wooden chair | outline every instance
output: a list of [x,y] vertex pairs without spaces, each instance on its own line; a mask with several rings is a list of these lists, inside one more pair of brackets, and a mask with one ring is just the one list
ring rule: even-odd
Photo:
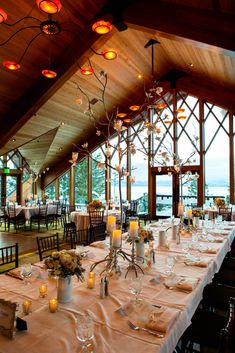
[[39,210],[38,214],[31,216],[30,221],[30,230],[32,230],[32,225],[35,224],[36,224],[38,228],[38,232],[40,232],[40,227],[41,225],[45,225],[48,231],[48,219],[47,215],[48,205],[39,205]]
[[13,245],[0,248],[0,273],[3,273],[15,268],[17,268],[19,263],[18,254],[18,243],[16,243]]
[[92,242],[104,240],[106,239],[106,223],[101,223],[94,226],[93,225],[90,229],[90,242]]
[[5,205],[1,205],[0,208],[0,224],[1,226],[3,222],[5,228],[5,232],[6,231],[8,223],[8,216],[6,211],[6,207]]
[[106,224],[103,220],[104,216],[104,210],[100,211],[89,211],[90,225],[90,238],[91,242],[102,240],[106,239]]
[[44,237],[37,237],[37,243],[40,261],[44,260],[42,259],[49,256],[51,256],[50,255],[54,249],[55,252],[55,250],[59,251],[60,250],[59,245],[59,234],[57,233],[54,235],[52,235]]
[[60,204],[57,204],[56,207],[56,212],[52,214],[47,214],[47,220],[48,224],[52,224],[54,228],[54,225],[56,230],[57,228],[58,223],[60,223],[62,227],[63,222],[62,207]]
[[[184,353],[189,353],[200,352],[206,348],[211,349],[215,349],[214,353],[230,353],[234,352],[235,344],[235,300],[234,296],[229,298],[228,307],[227,318],[218,314],[201,309],[197,310],[192,319],[191,325],[187,328],[182,337],[181,352]],[[194,343],[200,346],[200,351],[196,350]]]
[[19,231],[19,227],[23,225],[26,231],[26,221],[25,216],[21,211],[17,216],[16,213],[15,205],[10,205],[12,206],[7,206],[8,225],[8,233],[10,230],[10,225],[13,224],[16,232],[17,234],[17,228]]
[[75,211],[75,207],[74,206],[70,206],[66,213],[63,214],[63,226],[64,230],[63,235],[63,239],[66,243],[67,242],[71,235],[71,232],[76,232],[76,226],[74,222],[72,221],[71,220],[71,212]]
[[104,222],[103,220],[104,218],[104,210],[97,210],[93,211],[89,211],[89,217],[90,223],[90,227],[95,226]]
[[222,215],[222,220],[225,221],[231,221],[232,219],[232,207],[220,207],[219,210],[219,215]]
[[71,249],[75,249],[76,247],[76,245],[83,245],[85,246],[90,244],[90,232],[89,228],[85,229],[77,230],[76,229],[71,231],[70,233]]

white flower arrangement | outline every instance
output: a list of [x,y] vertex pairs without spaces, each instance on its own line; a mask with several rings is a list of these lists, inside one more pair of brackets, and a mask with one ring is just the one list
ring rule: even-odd
[[61,250],[63,251],[58,251],[52,252],[51,256],[47,257],[44,261],[45,265],[47,269],[51,270],[51,271],[53,275],[65,278],[69,276],[76,275],[79,280],[82,281],[84,280],[83,273],[85,270],[82,266],[81,261],[82,257],[74,250]]

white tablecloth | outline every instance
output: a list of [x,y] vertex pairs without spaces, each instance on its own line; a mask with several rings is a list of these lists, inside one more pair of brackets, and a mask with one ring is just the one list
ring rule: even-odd
[[[23,213],[25,217],[26,220],[30,220],[31,216],[37,215],[39,212],[39,207],[37,206],[20,206],[16,207],[16,215],[18,215],[21,213]],[[57,209],[57,205],[48,205],[47,212],[48,214],[52,214],[56,213]]]
[[[183,261],[177,261],[174,271],[182,276],[198,278],[198,283],[195,289],[190,293],[168,289],[162,284],[154,283],[150,280],[166,270],[165,259],[169,253],[176,255],[182,254],[181,247],[170,241],[170,251],[156,250],[156,262],[152,267],[145,269],[145,273],[141,297],[150,303],[180,310],[179,314],[171,329],[166,334],[163,340],[144,332],[137,332],[130,329],[126,322],[126,318],[115,312],[118,308],[128,302],[131,296],[129,289],[129,278],[124,276],[127,265],[120,257],[118,261],[123,271],[121,278],[110,278],[109,295],[103,299],[99,299],[99,275],[96,276],[96,284],[94,289],[87,289],[86,282],[80,283],[73,277],[73,301],[67,304],[60,304],[58,312],[51,314],[48,309],[48,300],[56,296],[56,284],[54,279],[48,279],[40,263],[35,267],[34,276],[30,279],[31,283],[27,286],[23,285],[22,281],[5,275],[0,275],[0,297],[21,303],[26,299],[32,300],[32,313],[24,318],[27,322],[28,332],[17,332],[15,338],[11,341],[0,335],[0,353],[23,353],[27,352],[34,353],[49,353],[53,352],[62,353],[75,353],[81,350],[81,344],[76,338],[76,315],[83,310],[87,310],[93,318],[95,325],[95,336],[93,340],[95,353],[133,353],[148,353],[172,353],[177,341],[189,324],[191,318],[201,299],[204,286],[211,281],[234,237],[235,230],[231,230],[228,236],[224,235],[224,242],[213,244],[218,250],[216,254],[204,254],[200,256],[209,261],[208,267],[204,268],[193,266],[186,266]],[[88,246],[88,258],[83,261],[83,266],[89,271],[90,266],[96,261],[103,259],[109,253],[104,242],[103,248]],[[39,298],[38,288],[40,283],[47,282],[48,286],[48,296],[44,298]],[[124,242],[123,247],[124,251],[130,251],[130,245]],[[157,234],[156,238],[155,249],[157,246]]]
[[[76,230],[89,228],[90,222],[89,217],[89,213],[80,211],[73,211],[75,212],[71,212],[71,222],[72,220],[75,224],[76,226]],[[116,219],[120,219],[120,211],[105,211],[104,214],[104,221],[106,221],[109,214],[115,215],[118,218]]]

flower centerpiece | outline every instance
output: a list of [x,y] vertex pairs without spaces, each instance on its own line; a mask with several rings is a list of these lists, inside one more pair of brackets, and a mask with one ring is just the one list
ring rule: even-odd
[[104,207],[103,206],[103,205],[101,201],[97,199],[96,199],[92,201],[91,201],[88,206],[90,207],[88,208],[94,208],[94,209],[98,210]]
[[192,216],[195,217],[202,217],[202,213],[203,214],[201,209],[199,208],[195,208],[193,209],[192,210]]
[[140,227],[138,231],[138,237],[135,241],[135,242],[140,244],[145,243],[147,243],[154,240],[153,234],[151,230],[143,229],[145,228]]
[[214,200],[214,204],[218,207],[225,207],[226,204],[224,199],[220,198],[215,198]]
[[52,252],[51,256],[47,257],[44,261],[46,268],[50,271],[52,275],[58,277],[58,292],[57,294],[59,302],[64,303],[71,301],[72,297],[72,283],[71,276],[76,275],[79,281],[84,281],[83,273],[85,270],[82,266],[81,261],[82,257],[74,250],[64,250]]

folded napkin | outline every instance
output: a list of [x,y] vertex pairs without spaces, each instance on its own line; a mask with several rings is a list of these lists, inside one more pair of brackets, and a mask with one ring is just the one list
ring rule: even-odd
[[7,272],[6,275],[8,275],[15,278],[22,280],[23,280],[23,279],[20,274],[20,269],[18,268],[14,269],[13,269]]
[[207,267],[210,261],[206,260],[202,260],[194,261],[189,260],[185,261],[185,264],[189,266],[193,266],[200,267],[204,268]]
[[184,291],[189,291],[189,292],[194,290],[198,282],[198,279],[190,278],[183,278],[176,284],[176,288],[177,288]]
[[203,253],[210,254],[216,254],[218,250],[219,249],[211,248],[207,248],[199,250]]
[[107,244],[105,242],[101,241],[96,241],[98,242],[94,242],[90,244],[90,246],[103,249],[107,249]]
[[220,237],[216,237],[211,235],[205,236],[201,235],[203,236],[200,236],[199,241],[202,242],[220,243],[222,243],[224,240],[224,238]]
[[158,331],[164,333],[168,332],[169,330],[172,326],[180,313],[180,310],[173,308],[161,307],[163,308],[157,309],[155,310],[150,313],[148,322],[146,323],[146,327],[150,329]]
[[183,291],[187,291],[189,292],[193,291],[196,286],[198,282],[198,278],[185,277],[179,276],[174,273],[167,278],[166,277],[165,283],[166,287],[172,289],[172,288],[176,288]]

